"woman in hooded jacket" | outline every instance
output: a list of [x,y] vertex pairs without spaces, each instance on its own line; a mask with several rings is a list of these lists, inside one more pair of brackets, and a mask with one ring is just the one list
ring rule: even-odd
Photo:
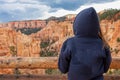
[[68,80],[104,80],[103,75],[104,72],[105,74],[108,70],[111,63],[111,57],[110,48],[108,44],[104,38],[101,31],[98,17],[96,12],[94,8],[92,7],[85,9],[80,12],[76,17],[73,24],[73,29],[75,37],[69,38],[63,43],[59,57],[58,63],[58,67],[61,72],[63,73],[67,73],[68,75]]

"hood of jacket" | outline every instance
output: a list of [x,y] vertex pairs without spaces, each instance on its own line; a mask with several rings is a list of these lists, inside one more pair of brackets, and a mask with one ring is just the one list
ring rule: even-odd
[[75,36],[80,37],[96,38],[98,38],[98,33],[100,29],[100,26],[98,17],[96,12],[94,8],[92,7],[82,10],[80,13],[79,12],[75,19],[73,25],[73,29]]

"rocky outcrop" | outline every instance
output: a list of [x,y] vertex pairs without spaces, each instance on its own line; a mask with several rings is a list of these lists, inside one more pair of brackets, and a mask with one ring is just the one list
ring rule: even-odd
[[119,46],[120,44],[120,32],[119,34],[120,30],[120,20],[114,21],[106,20],[102,20],[101,23],[101,27],[104,35],[106,39],[110,45],[113,57],[114,56],[120,56],[120,50],[119,52],[120,48]]
[[0,24],[0,27],[5,27],[18,28],[44,28],[46,25],[46,21],[42,20],[27,20],[29,21],[25,20],[27,21],[15,21],[6,23]]
[[[55,21],[49,21],[49,22],[45,28],[40,31],[36,33],[31,35],[32,37],[37,38],[41,40],[41,44],[45,42],[48,42],[48,44],[44,44],[43,46],[41,46],[42,50],[43,51],[47,51],[52,52],[50,51],[57,53],[57,55],[60,51],[61,46],[63,42],[66,38],[71,37],[73,35],[72,26],[72,21],[68,21],[70,20],[61,22]],[[43,47],[45,45],[47,46],[45,47]]]
[[[40,40],[33,38],[29,36],[25,35],[20,32],[17,32],[11,28],[7,27],[3,27],[1,28],[0,29],[0,56],[3,57],[3,56],[6,57],[14,56],[15,58],[15,56],[28,57],[40,57]],[[38,69],[34,70],[30,70],[24,69],[26,70],[22,70],[18,71],[21,73],[25,72],[24,75],[25,73],[28,74],[28,73],[31,74],[34,72],[37,72],[43,74],[44,74],[44,70]],[[13,73],[17,70],[6,69],[8,70],[2,69],[0,69],[0,73],[2,74],[3,73]]]
[[16,37],[17,42],[16,45],[17,52],[17,56],[31,57],[39,57],[40,55],[40,40],[38,40],[34,38],[32,38],[20,33],[18,33],[18,35]]
[[76,14],[69,14],[67,15],[66,16],[66,20],[71,20],[71,21],[75,19]]
[[[32,54],[36,54],[38,55],[35,55],[39,57],[40,49],[40,45],[39,47],[40,43],[40,40],[38,40],[34,38],[30,37],[19,32],[17,32],[10,28],[6,27],[4,28],[0,28],[0,51],[1,49],[0,54],[1,52],[0,56],[1,55],[7,54],[5,56],[9,54],[9,55],[13,53],[9,52],[13,49],[16,49],[13,51],[17,51],[16,52],[15,56],[21,56],[28,57],[32,55],[34,56],[36,56]],[[34,51],[33,49],[34,47]]]

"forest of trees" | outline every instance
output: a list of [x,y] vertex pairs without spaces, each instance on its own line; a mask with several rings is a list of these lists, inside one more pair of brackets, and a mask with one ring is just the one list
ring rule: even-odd
[[[120,12],[120,10],[118,9],[109,9],[105,10],[102,14],[99,14],[100,21],[105,19],[110,20],[118,13]],[[120,19],[120,16],[118,16],[116,20]]]
[[35,33],[41,30],[41,28],[19,28],[15,30],[18,31],[20,30],[20,32],[26,34],[27,35],[31,35],[29,34]]

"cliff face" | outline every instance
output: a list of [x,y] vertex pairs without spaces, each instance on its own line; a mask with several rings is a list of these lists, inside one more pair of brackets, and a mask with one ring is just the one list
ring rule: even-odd
[[[16,32],[16,31],[11,29],[11,28],[6,27],[4,28],[0,28],[0,54],[1,56],[5,56],[9,54],[10,56],[10,53],[12,57],[12,55],[17,56],[21,56],[28,57],[34,54],[38,54],[37,56],[39,57],[40,50],[39,43],[40,45],[40,40],[35,39],[28,36],[20,33],[21,32]],[[17,53],[13,54],[12,54],[11,50],[14,49],[13,51]],[[34,48],[34,51],[31,49]]]
[[[49,21],[49,22],[45,28],[40,31],[36,33],[31,35],[32,37],[37,38],[41,40],[41,44],[42,44],[44,45],[41,45],[41,49],[43,52],[44,55],[46,52],[46,51],[53,52],[57,54],[59,53],[60,49],[62,44],[65,39],[72,36],[73,35],[72,26],[72,21],[67,20],[65,21],[60,22],[56,21]],[[48,43],[46,44],[43,43]],[[46,45],[45,47],[43,46]]]
[[114,56],[120,56],[120,51],[119,53],[120,47],[119,48],[120,43],[120,32],[119,34],[120,30],[120,20],[114,21],[106,20],[102,20],[101,23],[101,27],[103,32],[106,39],[110,45],[113,57]]
[[27,21],[15,21],[7,23],[0,24],[0,27],[5,27],[18,28],[44,28],[46,25],[46,21],[40,20],[29,20]]
[[[7,27],[2,27],[4,28],[0,28],[0,57],[7,56],[7,57],[12,56],[16,57],[15,56],[30,57],[39,57],[40,55],[40,40],[30,37],[19,32],[17,32],[11,28]],[[44,70],[36,69],[38,70],[28,70],[24,69],[26,70],[20,70],[21,74],[23,71],[25,75],[25,73],[34,74],[32,73],[37,72],[43,74],[44,74]],[[0,74],[7,73],[14,73],[14,70],[10,69],[0,69]]]
[[16,36],[16,32],[9,28],[0,28],[0,55],[3,56],[11,56],[9,46],[15,46],[16,42],[15,38]]

